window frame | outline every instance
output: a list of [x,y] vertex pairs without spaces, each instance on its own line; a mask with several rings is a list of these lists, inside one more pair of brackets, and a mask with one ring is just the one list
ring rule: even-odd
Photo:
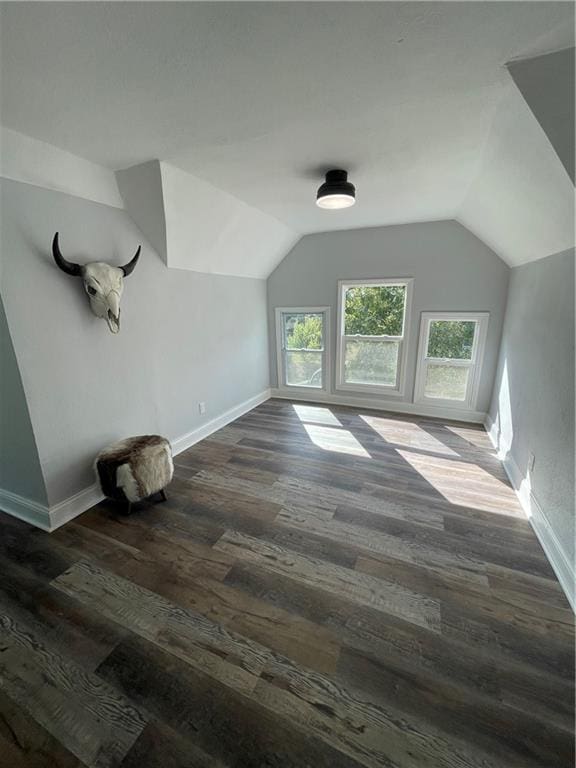
[[[336,363],[336,389],[342,391],[376,393],[402,397],[405,393],[406,381],[406,371],[408,355],[412,299],[414,278],[410,277],[400,278],[371,278],[338,280],[338,307]],[[345,327],[345,299],[346,291],[350,288],[361,286],[402,286],[406,287],[402,336],[362,336],[356,335],[348,336],[344,333]],[[389,341],[400,341],[396,382],[394,386],[378,384],[349,383],[345,381],[344,373],[345,347],[346,339]]]
[[[278,385],[279,390],[301,393],[328,392],[330,373],[330,306],[314,306],[310,307],[275,307],[276,342],[276,354]],[[291,385],[286,382],[286,374],[285,355],[283,314],[298,314],[300,313],[307,314],[323,314],[323,350],[313,350],[322,353],[322,387],[300,385]]]
[[[424,403],[441,407],[472,411],[476,410],[480,382],[483,368],[486,342],[490,312],[477,312],[435,311],[421,313],[421,319],[417,358],[414,399],[414,403]],[[432,321],[468,321],[476,322],[476,329],[470,361],[446,358],[430,358],[426,356]],[[437,365],[464,367],[468,368],[469,372],[465,400],[426,397],[425,393],[426,375],[430,362]]]

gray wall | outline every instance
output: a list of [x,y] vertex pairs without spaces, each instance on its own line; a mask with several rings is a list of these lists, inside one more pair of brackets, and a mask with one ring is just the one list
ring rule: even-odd
[[[123,436],[157,431],[173,440],[268,388],[265,281],[217,276],[167,268],[124,211],[24,184],[2,180],[2,218],[1,247],[3,259],[2,291],[34,429],[50,504],[54,504],[93,483],[92,462],[99,448]],[[104,260],[118,264],[131,258],[139,241],[143,244],[141,260],[133,274],[126,279],[122,307],[122,328],[117,336],[110,333],[105,322],[92,316],[80,281],[57,270],[49,252],[54,231],[59,230],[63,255],[82,262]],[[207,414],[199,416],[198,401],[206,401]]]
[[47,498],[34,435],[16,357],[11,340],[3,303],[0,298],[0,488],[32,500],[41,504],[46,504]]
[[[277,386],[277,377],[274,320],[274,308],[280,306],[314,306],[325,305],[331,307],[331,347],[332,369],[330,377],[332,391],[335,384],[334,376],[337,312],[337,283],[340,278],[389,278],[414,277],[414,290],[410,328],[405,401],[412,401],[413,397],[420,315],[422,311],[489,311],[490,317],[485,358],[477,408],[483,412],[488,409],[495,371],[506,298],[509,268],[486,246],[455,220],[308,235],[301,240],[268,279],[268,311],[272,386]],[[354,397],[370,398],[369,394],[354,393]],[[397,396],[392,402],[402,402]]]
[[527,474],[529,454],[534,452],[535,462],[530,478],[532,492],[564,548],[568,561],[574,563],[574,434],[575,422],[574,399],[574,321],[574,250],[512,269],[500,356],[490,413],[502,452],[515,462],[524,478]]

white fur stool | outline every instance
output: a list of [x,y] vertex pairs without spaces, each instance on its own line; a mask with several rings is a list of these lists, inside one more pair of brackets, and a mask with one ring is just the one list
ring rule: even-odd
[[132,503],[145,499],[158,492],[165,502],[166,498],[164,490],[173,477],[173,463],[170,443],[167,439],[158,435],[145,435],[127,438],[109,446],[99,453],[96,459],[95,466],[101,489],[105,496],[128,503],[128,513]]

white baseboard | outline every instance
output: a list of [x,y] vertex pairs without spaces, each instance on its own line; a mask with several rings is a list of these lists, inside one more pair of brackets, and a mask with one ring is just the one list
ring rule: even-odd
[[48,506],[13,493],[4,489],[0,489],[0,509],[4,512],[22,520],[46,531],[50,531],[50,515]]
[[[50,506],[41,504],[0,488],[0,510],[50,533],[103,500],[103,495],[96,483],[88,487],[56,504]],[[211,420],[194,430],[171,441],[173,455],[177,455],[269,399],[271,391],[267,389]]]
[[546,515],[531,489],[530,476],[524,476],[510,453],[502,456],[499,444],[496,426],[488,414],[485,421],[485,428],[494,447],[498,452],[506,473],[525,513],[572,608],[576,613],[576,570],[564,551],[562,545]]
[[92,485],[56,504],[51,506],[49,510],[51,530],[52,531],[58,528],[101,501],[104,497],[100,489],[96,483]]
[[283,389],[273,388],[271,392],[271,397],[297,401],[322,403],[348,406],[373,410],[379,410],[409,415],[415,415],[449,420],[483,424],[487,415],[482,412],[420,404],[416,404],[408,402],[396,402],[388,400],[372,398],[368,399],[345,395],[317,392],[303,393],[302,391],[294,392]]
[[179,437],[172,441],[172,447],[173,455],[177,455],[251,410],[270,398],[270,390],[267,389],[257,395],[243,402],[204,424],[194,430]]
[[104,498],[98,486],[95,484],[53,506],[45,505],[0,488],[0,510],[46,531],[51,532],[96,504]]
[[532,494],[531,501],[531,511],[530,522],[569,602],[574,612],[576,613],[576,571],[566,555],[562,546],[548,519]]

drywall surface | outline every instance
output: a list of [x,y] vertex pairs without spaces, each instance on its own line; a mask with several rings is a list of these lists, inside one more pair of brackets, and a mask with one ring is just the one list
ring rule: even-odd
[[[473,177],[497,105],[510,79],[504,62],[574,45],[574,4],[567,2],[297,2],[223,3],[219,2],[85,3],[6,3],[1,4],[2,118],[9,127],[37,137],[110,168],[126,168],[158,157],[280,220],[299,234],[454,218]],[[522,224],[530,236],[531,218],[538,217],[540,201],[524,194],[524,173],[539,185],[540,159],[524,152],[492,176],[485,195],[498,197],[498,219],[525,207]],[[336,164],[346,167],[358,189],[358,205],[342,216],[328,217],[313,202],[324,172]],[[553,245],[536,253],[535,258],[554,252]],[[506,184],[511,194],[499,195],[499,185]],[[186,209],[192,220],[197,209]]]
[[[528,479],[531,492],[563,547],[568,563],[574,563],[574,431],[575,423],[574,400],[574,251],[572,250],[512,269],[511,273],[507,308],[498,367],[489,417],[502,456],[516,464],[522,478]],[[535,456],[534,468],[529,472],[529,453]]]
[[66,193],[73,196],[115,207],[124,208],[155,250],[169,267],[213,274],[265,279],[300,237],[280,221],[201,179],[157,159],[114,172],[49,144],[0,126],[0,177]]
[[513,62],[507,66],[515,82],[552,144],[573,182],[575,178],[575,147],[574,143],[575,121],[575,50],[573,47],[542,56]]
[[124,170],[117,171],[115,175],[120,193],[124,202],[124,207],[155,251],[161,256],[165,263],[168,263],[166,236],[166,226],[160,161],[153,160]]
[[[124,211],[19,183],[1,181],[1,246],[3,259],[2,292],[33,425],[50,505],[55,504],[93,483],[92,463],[96,453],[106,444],[127,435],[160,433],[174,440],[268,388],[265,282],[168,269]],[[120,334],[111,335],[105,322],[91,314],[80,279],[67,276],[56,267],[50,255],[51,237],[57,229],[65,257],[82,262],[105,260],[118,265],[131,257],[138,243],[142,242],[142,254],[135,272],[125,280]],[[206,414],[199,415],[198,401],[206,402]]]
[[121,208],[123,204],[113,171],[44,142],[10,129],[0,126],[0,176],[9,179],[63,192],[97,202]]
[[[330,306],[331,310],[331,357],[330,388],[335,389],[334,363],[336,358],[337,280],[368,278],[415,278],[408,344],[406,390],[404,398],[389,398],[397,403],[402,400],[411,402],[413,398],[420,316],[422,311],[488,311],[490,315],[484,363],[477,406],[478,411],[485,411],[489,404],[497,357],[505,305],[509,269],[489,248],[454,220],[310,235],[303,237],[268,279],[268,312],[272,387],[277,385],[274,313],[276,307]],[[357,397],[365,397],[369,403],[370,395],[358,392]]]
[[260,278],[265,279],[299,238],[291,229],[273,217],[248,205],[237,198],[186,172],[163,162],[160,162],[164,203],[168,266],[210,273]]
[[8,491],[41,504],[46,504],[46,491],[42,475],[36,444],[17,361],[11,340],[3,303],[0,298],[0,490]]
[[511,82],[508,92],[499,105],[475,177],[457,214],[458,221],[475,233],[511,266],[517,266],[574,247],[574,187],[551,143],[515,85]]

